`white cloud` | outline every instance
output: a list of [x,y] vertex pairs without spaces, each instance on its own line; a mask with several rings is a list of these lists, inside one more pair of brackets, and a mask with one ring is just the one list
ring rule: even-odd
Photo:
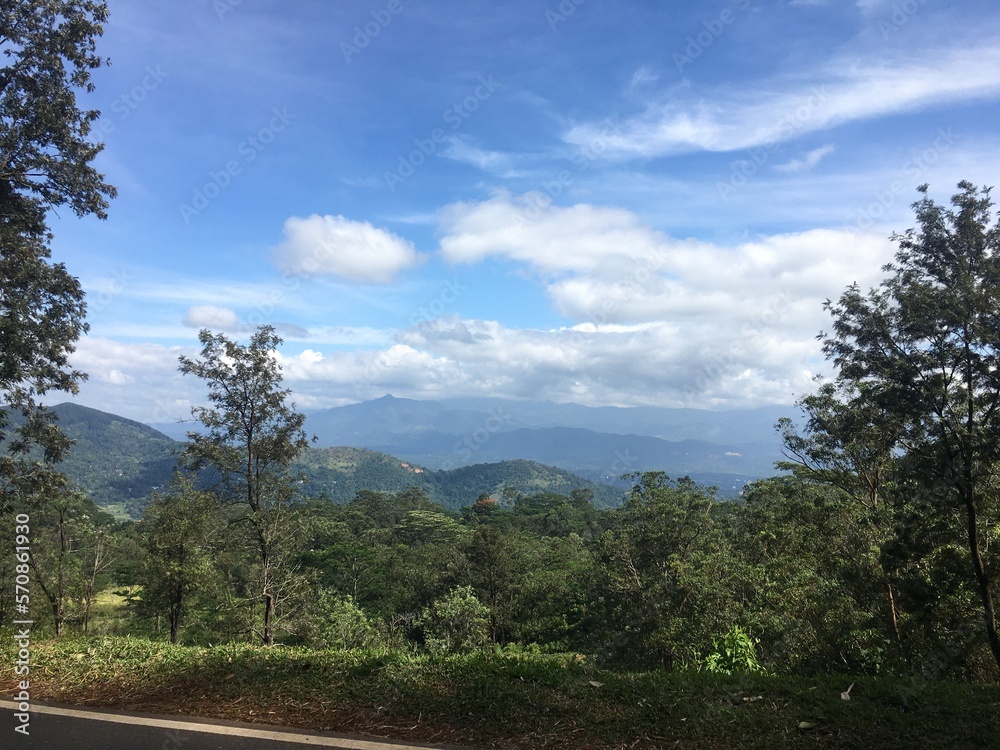
[[239,316],[232,310],[228,308],[209,305],[201,305],[189,308],[183,320],[184,325],[193,328],[206,328],[218,331],[234,331],[239,329],[241,324]]
[[366,222],[353,221],[340,216],[312,215],[304,218],[291,217],[284,223],[284,242],[274,251],[277,264],[285,273],[311,275],[318,274],[334,276],[361,283],[390,284],[397,273],[420,263],[422,259],[411,242],[386,230],[377,228]]
[[681,100],[675,92],[666,103],[650,105],[644,114],[624,122],[616,133],[607,134],[602,125],[588,124],[572,127],[564,137],[570,144],[583,145],[603,137],[607,156],[650,157],[698,151],[726,152],[783,142],[809,132],[829,129],[844,123],[922,109],[940,104],[996,97],[1000,92],[1000,46],[992,42],[973,47],[921,51],[920,56],[868,60],[836,59],[821,68],[770,81],[753,89],[715,89],[700,99]]
[[[79,396],[74,400],[94,408],[144,422],[170,422],[190,417],[191,404],[204,402],[206,393],[204,384],[195,377],[181,375],[178,369],[178,356],[182,353],[190,355],[196,354],[193,347],[184,349],[145,343],[125,343],[94,336],[86,336],[81,338],[71,359],[72,366],[89,374],[89,379],[81,384]],[[69,398],[53,393],[50,397],[53,403]]]
[[638,88],[654,83],[659,80],[659,74],[654,71],[650,66],[642,66],[634,72],[627,89],[631,92]]
[[[820,304],[856,280],[864,288],[876,283],[881,265],[891,258],[892,245],[881,232],[864,233],[841,229],[824,229],[754,238],[729,246],[672,237],[651,228],[630,210],[585,204],[563,207],[532,202],[539,197],[498,193],[488,200],[451,205],[442,215],[441,255],[454,262],[474,263],[495,255],[520,264],[543,281],[554,308],[571,322],[551,329],[510,327],[498,321],[440,315],[399,331],[337,327],[310,329],[305,350],[287,346],[275,355],[298,408],[322,408],[390,393],[415,398],[486,395],[576,401],[589,404],[650,404],[720,408],[787,402],[813,389],[811,375],[825,367],[815,336],[830,324]],[[142,344],[130,345],[89,337],[82,341],[73,363],[94,375],[82,390],[80,401],[144,421],[163,422],[187,416],[191,404],[205,400],[204,384],[177,374],[178,349]],[[227,308],[221,309],[198,318],[224,317]]]
[[473,145],[466,139],[459,137],[453,137],[445,149],[440,152],[440,156],[456,161],[471,165],[485,171],[492,171],[499,170],[506,171],[509,167],[511,159],[510,155],[504,152],[482,149]]
[[836,148],[832,145],[828,144],[812,150],[800,159],[793,159],[788,162],[773,166],[776,171],[789,173],[803,171],[807,171],[815,166],[826,156],[833,152]]
[[554,207],[546,194],[530,193],[515,199],[508,192],[500,192],[487,201],[451,204],[442,212],[440,254],[452,263],[475,263],[491,256],[501,256],[524,262],[542,271],[589,271],[614,257],[632,258],[654,256],[668,240],[663,235],[641,224],[636,215],[623,209],[582,204],[569,207]]
[[127,385],[134,382],[134,378],[116,369],[112,369],[106,373],[106,378],[108,382],[114,385]]

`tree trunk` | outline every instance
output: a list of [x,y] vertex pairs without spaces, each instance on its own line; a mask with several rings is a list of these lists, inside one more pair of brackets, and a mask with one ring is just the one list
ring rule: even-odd
[[998,668],[1000,668],[1000,634],[998,634],[996,612],[992,593],[990,576],[985,566],[978,538],[978,520],[975,499],[971,492],[966,491],[964,498],[967,512],[967,521],[968,541],[975,575],[983,606],[987,636],[990,647]]
[[176,645],[179,639],[179,628],[181,617],[183,601],[183,584],[178,584],[174,591],[174,596],[170,610],[170,640],[171,644]]
[[264,611],[263,645],[268,646],[273,645],[273,624],[274,596],[269,592],[265,592],[264,597],[264,602],[265,606]]

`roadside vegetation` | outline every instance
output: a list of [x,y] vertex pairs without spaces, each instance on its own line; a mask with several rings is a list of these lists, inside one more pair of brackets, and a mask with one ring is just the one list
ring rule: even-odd
[[[1000,725],[1000,687],[895,677],[853,678],[838,676],[795,677],[758,674],[731,675],[693,671],[623,672],[599,668],[593,659],[574,654],[540,654],[508,649],[439,656],[387,650],[345,651],[235,644],[211,647],[177,646],[130,637],[112,638],[67,638],[36,645],[34,689],[39,699],[84,705],[110,705],[130,709],[356,732],[407,740],[503,748],[790,748],[876,748],[907,750],[917,747],[966,749],[995,747]],[[4,638],[3,660],[12,653]]]

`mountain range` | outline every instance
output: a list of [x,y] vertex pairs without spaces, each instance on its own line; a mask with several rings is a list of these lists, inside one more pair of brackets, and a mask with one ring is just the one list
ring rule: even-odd
[[528,459],[555,466],[595,481],[623,487],[622,473],[660,469],[673,477],[688,476],[702,484],[718,486],[722,495],[737,495],[746,482],[775,474],[774,462],[782,458],[780,438],[774,427],[779,418],[795,416],[795,406],[777,406],[719,412],[706,410],[647,407],[589,407],[576,404],[477,398],[418,401],[387,396],[371,401],[307,413],[306,428],[320,446],[351,445],[381,451],[430,468],[448,469],[475,463]]
[[[737,496],[746,482],[776,473],[772,463],[781,458],[781,442],[773,426],[780,417],[793,415],[793,406],[722,412],[686,409],[603,407],[483,398],[423,401],[386,396],[375,400],[307,413],[306,432],[317,439],[294,467],[306,477],[306,492],[325,495],[335,502],[347,502],[361,489],[394,492],[417,485],[444,506],[454,508],[470,504],[483,492],[494,494],[510,485],[522,491],[567,493],[579,487],[593,490],[598,506],[617,505],[630,482],[622,474],[659,469],[673,477],[688,476],[702,484],[718,486],[722,496]],[[99,504],[134,517],[140,513],[150,492],[168,483],[191,423],[148,425],[67,402],[54,408],[66,433],[77,442],[62,469]]]
[[[340,447],[306,448],[291,468],[303,477],[301,489],[306,496],[324,496],[336,503],[347,503],[362,489],[395,493],[411,487],[421,487],[433,501],[453,510],[472,504],[481,493],[496,495],[509,486],[527,494],[548,492],[568,495],[575,489],[591,489],[597,507],[615,506],[622,502],[623,490],[577,476],[559,468],[524,459],[432,470],[368,448]],[[60,466],[74,485],[88,494],[97,504],[121,517],[139,517],[151,493],[167,488],[184,444],[143,423],[67,402],[53,407],[63,431],[76,442]]]

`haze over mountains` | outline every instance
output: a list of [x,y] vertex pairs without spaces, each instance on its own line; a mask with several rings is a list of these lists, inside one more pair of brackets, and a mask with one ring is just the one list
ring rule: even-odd
[[[713,412],[690,409],[594,408],[579,405],[480,399],[421,401],[386,396],[375,400],[307,414],[306,430],[318,439],[299,459],[294,468],[306,477],[303,489],[309,495],[325,495],[335,502],[349,502],[360,489],[397,492],[416,485],[445,507],[456,508],[471,504],[481,492],[496,494],[508,486],[526,493],[550,492],[568,495],[575,488],[591,489],[598,507],[618,504],[630,483],[620,478],[623,473],[660,469],[675,478],[687,475],[702,484],[718,486],[722,496],[736,497],[746,482],[776,473],[772,463],[780,458],[780,441],[772,426],[778,418],[794,413],[793,407],[770,407],[745,411]],[[192,422],[151,426],[68,402],[54,408],[65,431],[77,443],[61,468],[99,504],[136,518],[151,492],[167,485],[188,431],[198,426]]]
[[[637,407],[589,407],[576,404],[472,398],[421,401],[384,396],[380,399],[308,413],[306,431],[317,438],[316,447],[353,446],[384,452],[429,469],[448,469],[480,463],[525,459],[557,467],[595,481],[617,484],[622,473],[647,470],[662,470],[674,477],[687,475],[701,483],[719,486],[722,494],[733,496],[748,481],[777,473],[772,464],[781,458],[780,439],[773,426],[780,417],[796,417],[796,407],[780,406],[717,412],[704,410]],[[180,440],[190,425],[154,425],[160,430]]]

